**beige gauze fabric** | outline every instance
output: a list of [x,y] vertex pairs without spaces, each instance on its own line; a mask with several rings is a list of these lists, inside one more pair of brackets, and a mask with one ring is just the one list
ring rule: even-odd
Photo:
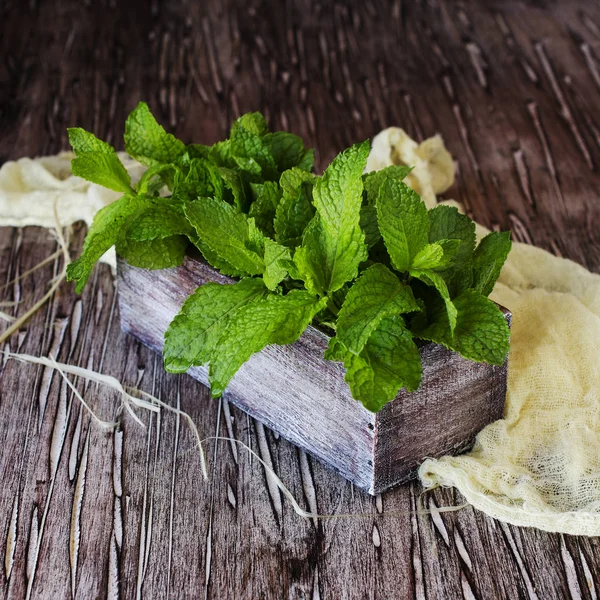
[[[556,257],[540,249],[515,242],[513,248],[492,295],[493,299],[509,308],[513,315],[508,388],[505,418],[490,425],[479,434],[474,449],[466,455],[424,461],[418,474],[425,487],[450,486],[457,488],[469,503],[493,517],[518,525],[573,534],[600,535],[600,278],[573,262]],[[55,226],[53,208],[55,201],[62,226],[83,218],[89,224],[96,211],[119,196],[70,175],[67,153],[55,157],[5,163],[0,169],[0,225],[15,226],[34,225]],[[391,164],[408,164],[415,167],[406,182],[419,192],[430,209],[435,204],[437,195],[444,192],[454,181],[454,164],[439,135],[418,145],[400,129],[390,128],[375,137],[367,169],[380,169]],[[141,167],[128,158],[125,166],[139,177]],[[479,228],[479,237],[486,231]]]
[[[24,157],[16,161],[9,161],[0,166],[0,226],[12,226],[16,227],[37,226],[52,228],[58,224],[63,227],[68,226],[80,220],[85,221],[89,228],[97,211],[123,195],[72,175],[70,165],[73,154],[69,152],[63,152],[55,156],[40,157],[33,159]],[[119,153],[119,157],[134,181],[138,181],[145,168],[124,153]],[[100,259],[115,268],[116,264],[116,256],[113,248]]]

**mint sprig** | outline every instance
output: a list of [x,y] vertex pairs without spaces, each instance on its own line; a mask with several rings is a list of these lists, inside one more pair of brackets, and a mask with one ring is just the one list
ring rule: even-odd
[[165,333],[164,366],[170,372],[184,372],[195,365],[208,365],[212,395],[219,396],[248,357],[269,345],[294,343],[311,323],[332,335],[325,358],[344,363],[346,380],[354,397],[372,411],[378,411],[404,387],[411,392],[420,386],[422,371],[418,341],[430,339],[472,360],[501,365],[509,349],[509,331],[500,309],[486,297],[494,286],[511,246],[509,232],[488,234],[476,247],[475,223],[452,207],[440,206],[428,211],[416,192],[403,183],[411,167],[393,166],[378,172],[363,174],[369,150],[368,142],[357,144],[339,154],[320,177],[312,173],[314,154],[297,135],[271,131],[261,113],[245,114],[233,123],[229,138],[213,145],[185,144],[163,129],[143,102],[126,119],[125,150],[149,168],[135,186],[112,147],[79,127],[68,131],[75,153],[74,174],[124,194],[122,198],[98,212],[86,238],[81,256],[68,267],[68,276],[81,292],[97,260],[111,247],[134,267],[153,269],[179,265],[191,244],[197,248],[212,267],[238,280],[230,285],[207,283],[189,296]]

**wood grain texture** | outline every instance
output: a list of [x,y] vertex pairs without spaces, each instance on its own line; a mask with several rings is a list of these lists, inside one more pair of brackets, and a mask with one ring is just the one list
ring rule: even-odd
[[[472,217],[491,228],[511,229],[516,239],[537,245],[600,272],[600,174],[600,7],[590,0],[546,3],[522,0],[445,2],[439,0],[338,2],[247,0],[92,2],[2,0],[0,6],[0,160],[51,153],[67,148],[65,127],[79,124],[120,147],[125,115],[143,98],[170,129],[184,140],[210,143],[225,136],[231,118],[249,110],[264,110],[274,127],[293,130],[315,147],[321,168],[341,149],[390,125],[400,125],[419,139],[440,131],[458,164],[457,185],[446,195],[463,202]],[[420,487],[413,483],[372,499],[223,401],[210,400],[204,387],[190,379],[166,375],[155,355],[120,331],[115,293],[108,268],[100,267],[81,298],[67,286],[7,345],[11,350],[45,355],[100,370],[153,393],[190,413],[203,435],[231,435],[250,444],[271,465],[305,507],[324,513],[359,513],[369,515],[354,519],[305,521],[298,518],[256,461],[227,441],[210,446],[210,481],[204,482],[186,423],[170,415],[144,416],[145,430],[124,414],[118,432],[99,431],[57,376],[45,369],[0,360],[0,528],[5,550],[2,597],[63,598],[432,598],[597,598],[600,593],[600,543],[595,539],[564,536],[504,525],[468,508],[455,513],[436,513],[435,508],[462,502],[453,490],[438,490],[419,499]],[[0,286],[57,248],[45,229],[0,229]],[[22,314],[58,269],[51,263],[21,283],[2,290],[1,300],[21,301],[14,314]],[[118,399],[104,390],[78,382],[93,407],[112,419]],[[420,501],[435,512],[425,516],[397,514],[415,509]],[[84,232],[79,229],[72,250],[78,252]]]
[[[354,399],[344,379],[343,365],[323,359],[330,337],[310,325],[297,342],[286,346],[271,345],[255,355],[241,367],[228,385],[223,398],[339,473],[355,485],[374,496],[414,477],[419,464],[427,457],[434,458],[464,451],[472,446],[479,430],[503,416],[507,381],[507,361],[501,367],[471,362],[439,345],[428,343],[420,347],[423,376],[419,390],[411,394],[401,389],[396,398],[375,415]],[[122,329],[162,356],[165,331],[189,295],[199,287],[209,282],[232,284],[233,280],[222,275],[199,257],[187,256],[180,267],[151,271],[133,267],[118,258],[117,269],[118,303]],[[205,385],[209,384],[207,367],[192,367],[187,373]],[[503,309],[508,323],[512,323],[510,311]]]

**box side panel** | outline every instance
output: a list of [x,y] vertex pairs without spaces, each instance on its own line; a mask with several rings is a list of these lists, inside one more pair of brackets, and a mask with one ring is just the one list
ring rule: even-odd
[[379,493],[416,475],[416,469],[425,458],[464,452],[473,445],[477,433],[487,425],[503,416],[506,391],[507,365],[499,366],[471,362],[440,346],[429,344],[422,349],[423,382],[418,391],[413,393],[402,391],[393,403],[388,404],[377,416],[376,436],[374,493]]
[[[310,327],[297,343],[287,346],[272,346],[253,356],[232,379],[225,395],[228,400],[338,472],[361,488],[370,489],[373,483],[373,430],[375,417],[352,398],[343,378],[344,373],[342,365],[323,360],[323,352],[327,343],[327,336]],[[158,352],[162,352],[164,332],[185,299],[195,289],[207,281],[232,282],[200,261],[188,258],[180,268],[151,271],[134,268],[119,260],[118,268],[118,291],[122,329]],[[206,385],[208,371],[203,367],[190,369],[189,374]]]

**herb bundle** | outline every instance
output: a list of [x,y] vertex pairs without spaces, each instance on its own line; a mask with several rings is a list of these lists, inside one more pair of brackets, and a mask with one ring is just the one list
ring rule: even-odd
[[206,283],[189,296],[165,333],[164,364],[168,372],[186,372],[191,366],[208,364],[212,395],[219,396],[245,361],[269,344],[293,344],[311,323],[332,336],[324,358],[344,363],[350,392],[371,411],[378,411],[404,387],[411,392],[420,386],[422,370],[418,345],[422,339],[439,343],[474,361],[502,364],[509,349],[509,329],[499,308],[488,298],[511,246],[509,233],[491,232],[476,246],[475,223],[448,205],[427,209],[419,196],[402,181],[411,170],[409,166],[395,166],[363,175],[370,143],[359,143],[339,154],[320,177],[312,174],[314,155],[297,136],[284,132],[270,132],[262,114],[249,113],[234,121],[229,139],[210,146],[184,143],[162,129],[143,102],[128,116],[124,135],[126,152],[149,168],[134,186],[113,147],[80,128],[68,129],[74,153],[73,174],[122,193],[122,197],[98,212],[88,232],[81,257],[69,265],[68,278],[77,282],[77,292],[81,292],[97,260],[111,247],[132,266],[153,269],[179,266],[191,243],[212,267],[238,280],[230,285]]

